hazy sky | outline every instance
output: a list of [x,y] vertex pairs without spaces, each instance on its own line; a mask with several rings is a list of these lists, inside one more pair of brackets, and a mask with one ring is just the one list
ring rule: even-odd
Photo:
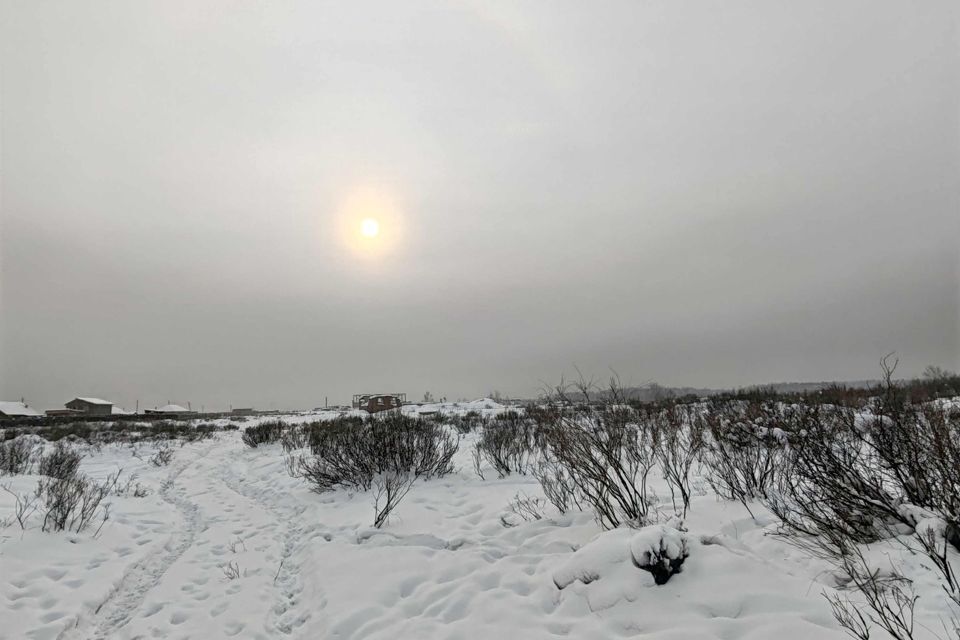
[[[57,2],[0,0],[2,215],[0,222],[0,398],[51,408],[79,395],[100,395],[132,408],[175,402],[206,406],[310,407],[373,389],[471,398],[494,390],[525,396],[574,369],[603,376],[613,366],[626,382],[725,387],[771,381],[874,378],[880,356],[896,349],[905,375],[932,363],[956,369],[960,355],[960,10],[956,1],[490,2]],[[380,220],[380,237],[364,241],[356,230],[362,216]]]

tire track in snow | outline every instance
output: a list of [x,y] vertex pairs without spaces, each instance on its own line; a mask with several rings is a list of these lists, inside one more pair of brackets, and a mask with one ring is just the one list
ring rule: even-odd
[[[130,622],[150,591],[157,586],[166,572],[193,544],[197,534],[203,526],[199,508],[177,489],[175,482],[182,472],[196,460],[189,460],[178,465],[162,484],[158,494],[163,500],[177,509],[183,517],[183,525],[173,531],[169,539],[160,550],[150,553],[127,569],[118,583],[103,602],[93,611],[92,618],[85,620],[82,613],[74,624],[58,635],[57,640],[69,640],[84,638],[91,640],[108,640],[120,629]],[[205,457],[215,444],[200,453],[200,458]]]

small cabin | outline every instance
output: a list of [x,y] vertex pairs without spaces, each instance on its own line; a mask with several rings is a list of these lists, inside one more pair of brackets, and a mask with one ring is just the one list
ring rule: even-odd
[[76,398],[66,403],[65,407],[71,410],[80,412],[87,415],[93,415],[108,416],[113,414],[113,403],[109,401],[97,398],[82,397],[84,398]]
[[390,394],[358,394],[353,397],[353,408],[357,409],[364,410],[371,414],[389,410],[400,409],[406,401],[405,394],[395,393]]

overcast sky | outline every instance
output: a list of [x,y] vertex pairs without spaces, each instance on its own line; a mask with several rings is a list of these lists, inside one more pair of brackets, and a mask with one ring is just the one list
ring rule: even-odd
[[[174,402],[204,406],[310,407],[369,390],[474,397],[493,391],[527,396],[574,367],[601,376],[614,367],[625,382],[724,387],[766,382],[876,377],[880,356],[896,349],[904,376],[931,364],[957,369],[960,350],[960,17],[956,1],[508,2],[23,2],[0,0],[2,192],[0,228],[0,398],[52,408],[78,395],[102,396],[131,408]],[[371,241],[357,233],[361,217],[378,218],[381,234]]]

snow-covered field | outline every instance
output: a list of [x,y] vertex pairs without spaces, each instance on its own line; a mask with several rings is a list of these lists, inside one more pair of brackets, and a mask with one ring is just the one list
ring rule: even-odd
[[[662,587],[630,560],[639,542],[633,530],[602,531],[589,513],[560,516],[548,506],[545,519],[529,522],[503,515],[515,495],[543,496],[535,478],[524,476],[477,478],[471,457],[472,434],[462,438],[454,475],[417,483],[382,530],[371,529],[374,511],[370,494],[341,491],[320,495],[287,474],[281,445],[245,448],[238,432],[222,432],[213,439],[177,446],[169,466],[153,466],[145,445],[112,445],[86,451],[81,471],[100,479],[122,468],[124,479],[135,473],[147,496],[111,496],[110,518],[98,533],[43,533],[36,518],[23,532],[15,520],[0,532],[0,639],[172,638],[473,639],[500,638],[669,638],[778,639],[843,638],[821,593],[832,584],[828,565],[769,535],[771,520],[759,506],[756,521],[740,504],[719,500],[705,488],[695,499],[685,524],[689,556],[681,571]],[[14,493],[32,491],[38,476],[0,477]],[[497,412],[498,405],[483,401],[439,410]],[[12,516],[13,496],[0,490],[0,522]],[[317,415],[284,417],[290,422],[317,419]]]

